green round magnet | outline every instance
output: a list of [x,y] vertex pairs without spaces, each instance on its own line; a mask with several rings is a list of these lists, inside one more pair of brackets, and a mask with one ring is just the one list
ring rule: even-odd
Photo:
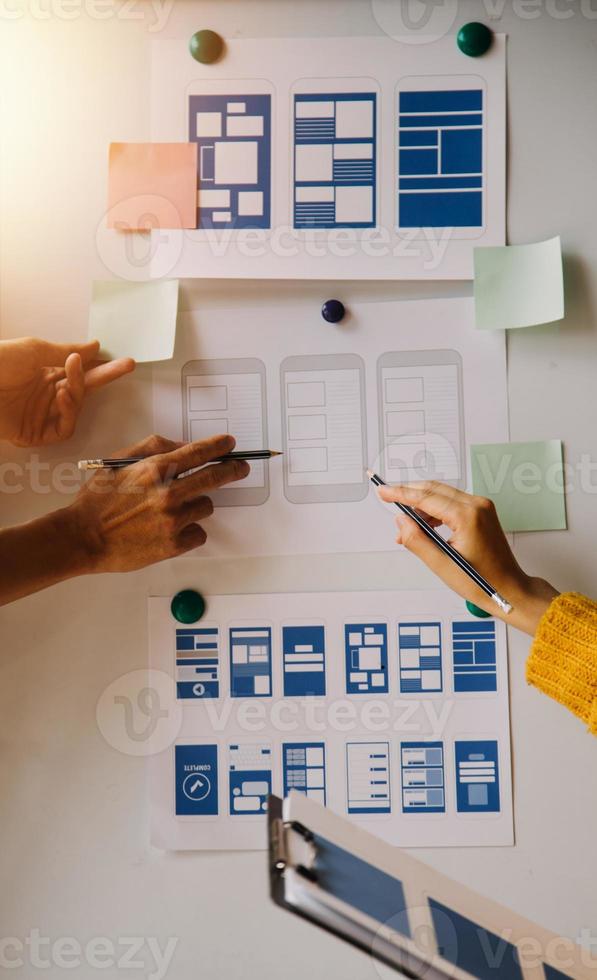
[[472,57],[478,57],[486,53],[491,45],[493,38],[493,33],[491,29],[482,23],[476,22],[471,22],[462,26],[457,35],[457,44],[460,50],[466,55]]
[[491,618],[491,613],[489,613],[467,600],[466,600],[465,604],[468,611],[474,616],[480,618]]
[[186,589],[181,591],[174,596],[171,602],[171,611],[174,618],[180,622],[186,624],[191,624],[196,622],[203,616],[206,606],[205,600],[201,594],[194,590],[190,589]]
[[222,37],[214,31],[205,29],[196,32],[191,38],[189,44],[190,52],[194,59],[203,64],[210,64],[216,62],[221,55],[224,48],[224,42]]

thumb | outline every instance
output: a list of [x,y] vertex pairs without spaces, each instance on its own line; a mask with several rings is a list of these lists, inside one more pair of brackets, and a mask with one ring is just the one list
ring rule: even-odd
[[36,353],[38,362],[40,366],[64,366],[66,360],[69,355],[76,352],[81,358],[82,364],[85,365],[97,358],[100,346],[98,341],[91,341],[77,344],[55,343],[43,340],[38,340],[36,346]]

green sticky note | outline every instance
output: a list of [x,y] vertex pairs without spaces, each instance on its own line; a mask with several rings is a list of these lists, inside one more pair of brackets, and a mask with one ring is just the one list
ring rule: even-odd
[[564,298],[561,244],[559,236],[549,240],[533,244],[496,247],[474,247],[474,291],[476,328],[481,329],[508,329],[525,327],[557,321],[564,317]]
[[471,445],[471,457],[473,492],[478,495],[489,497],[495,504],[501,523],[505,531],[559,530],[567,528],[565,503],[562,444],[560,439],[540,442]]
[[178,280],[158,280],[146,282],[130,282],[119,280],[93,281],[89,321],[89,338],[100,340],[102,356],[109,358],[131,357],[140,362],[146,362],[166,360],[172,357],[174,349],[178,300]]

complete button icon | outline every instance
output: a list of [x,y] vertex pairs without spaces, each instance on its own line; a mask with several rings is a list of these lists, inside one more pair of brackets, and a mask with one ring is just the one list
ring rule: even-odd
[[203,800],[209,795],[211,788],[211,784],[209,778],[202,773],[190,773],[185,779],[183,783],[183,792],[188,799],[197,802]]

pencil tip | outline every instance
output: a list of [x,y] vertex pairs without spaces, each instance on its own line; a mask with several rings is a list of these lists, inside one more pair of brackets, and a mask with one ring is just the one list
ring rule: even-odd
[[274,456],[284,455],[283,454],[283,452],[281,451],[271,451],[271,455]]
[[373,475],[373,471],[369,469],[367,469],[366,472],[369,479],[371,479]]

